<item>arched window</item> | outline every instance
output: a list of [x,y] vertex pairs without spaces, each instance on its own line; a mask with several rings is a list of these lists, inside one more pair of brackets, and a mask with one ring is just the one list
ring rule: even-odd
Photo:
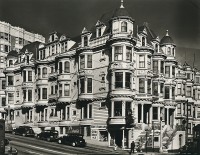
[[64,64],[64,71],[65,73],[69,73],[70,71],[70,64],[67,60]]
[[84,46],[88,46],[88,37],[86,35],[83,39],[84,42]]
[[42,72],[42,77],[45,78],[47,77],[47,68],[45,66],[42,70],[43,74]]
[[167,54],[170,55],[171,55],[171,48],[169,46],[167,49]]
[[121,32],[127,32],[127,22],[122,22],[121,25]]
[[142,46],[145,46],[145,37],[142,37]]

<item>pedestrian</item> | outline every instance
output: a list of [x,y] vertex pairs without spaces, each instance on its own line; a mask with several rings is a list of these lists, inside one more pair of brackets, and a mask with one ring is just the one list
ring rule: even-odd
[[135,146],[135,142],[133,141],[132,140],[130,153],[131,155],[132,151],[134,153]]

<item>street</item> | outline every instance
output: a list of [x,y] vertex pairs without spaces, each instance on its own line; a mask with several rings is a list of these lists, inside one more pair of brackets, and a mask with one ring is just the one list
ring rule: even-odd
[[14,147],[18,150],[18,155],[30,155],[28,154],[35,155],[58,155],[85,154],[83,155],[90,154],[96,154],[94,155],[101,154],[123,154],[118,152],[119,151],[114,152],[111,148],[95,146],[89,144],[85,147],[74,147],[66,145],[58,144],[55,142],[49,142],[41,140],[36,139],[31,137],[26,137],[10,134],[6,134],[6,138],[10,139],[10,145]]

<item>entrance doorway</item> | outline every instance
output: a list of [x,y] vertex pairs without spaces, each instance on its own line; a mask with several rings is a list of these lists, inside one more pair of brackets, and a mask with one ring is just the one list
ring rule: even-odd
[[123,135],[121,134],[123,134],[122,130],[117,130],[113,131],[116,133],[114,133],[115,137],[115,143],[118,147],[122,147],[122,143]]

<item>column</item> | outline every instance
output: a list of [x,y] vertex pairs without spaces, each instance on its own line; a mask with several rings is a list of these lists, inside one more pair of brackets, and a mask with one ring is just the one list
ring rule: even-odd
[[111,101],[111,117],[114,117],[114,101]]
[[123,101],[122,101],[122,116],[125,116],[125,111],[126,109],[125,104],[127,102]]
[[149,119],[151,125],[152,123],[152,105],[150,108],[149,115]]
[[124,132],[124,128],[122,131],[123,136],[122,134],[123,138],[122,139],[122,148],[126,147],[124,145],[124,137],[125,139]]
[[159,105],[158,110],[158,120],[161,121],[160,118],[161,114],[160,116],[161,111],[161,107]]
[[166,121],[168,126],[169,124],[169,108],[167,108],[167,120]]
[[[134,110],[135,112],[134,116],[135,114],[135,124],[137,122],[138,124],[138,104],[135,103],[135,110]],[[132,102],[132,104],[133,104],[133,103]]]
[[143,111],[144,105],[145,104],[141,104],[141,119],[140,123],[143,123],[143,117],[144,109]]

